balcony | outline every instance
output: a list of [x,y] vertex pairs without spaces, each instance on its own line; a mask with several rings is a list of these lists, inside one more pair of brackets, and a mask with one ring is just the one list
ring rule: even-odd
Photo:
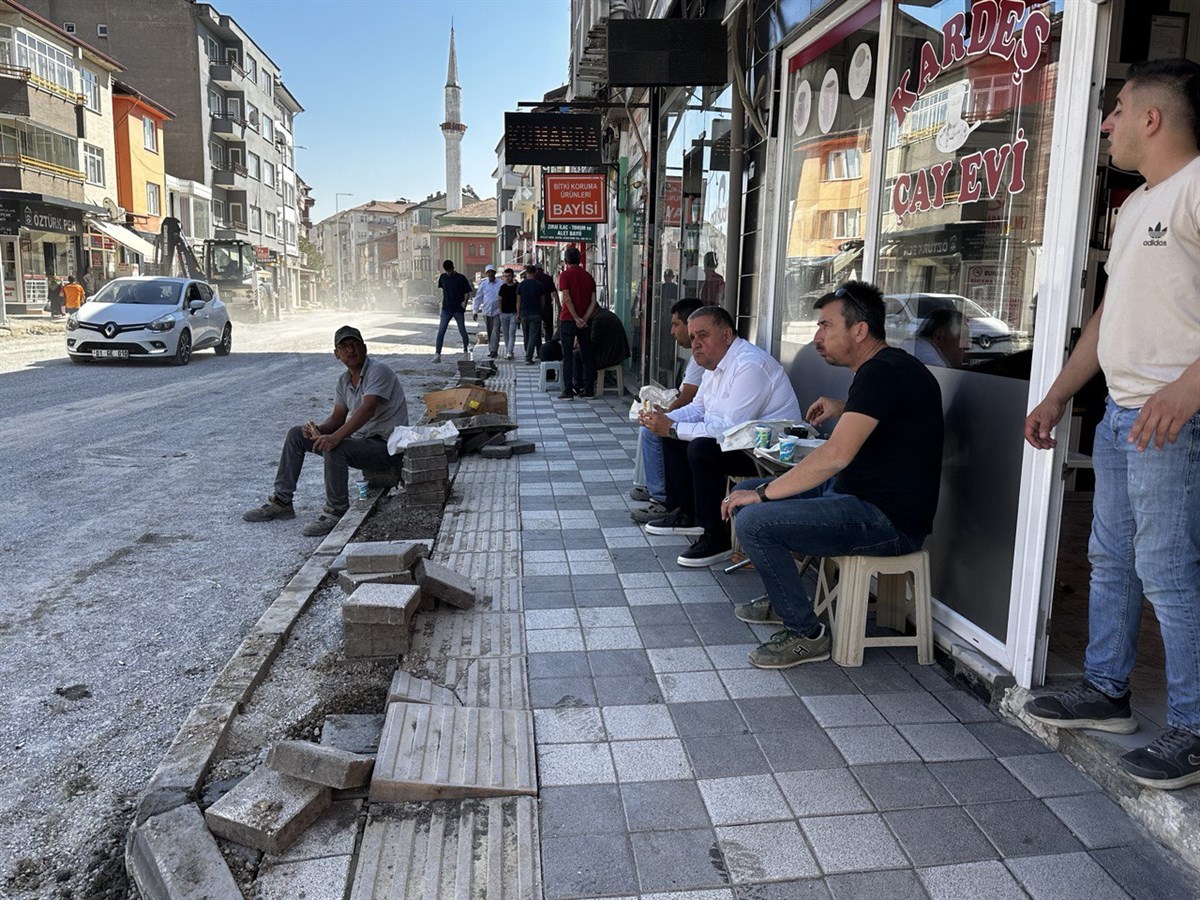
[[211,131],[213,136],[228,140],[242,140],[247,122],[240,114],[225,112],[211,111],[212,124]]
[[516,172],[510,170],[504,172],[500,179],[500,189],[508,191],[515,191],[524,185],[525,181],[524,176]]
[[223,239],[228,240],[246,237],[249,233],[248,225],[244,222],[227,219],[220,221],[213,221],[215,239]]
[[211,81],[226,89],[241,89],[240,81],[246,76],[245,71],[234,62],[223,62],[210,59],[210,67],[209,72]]
[[514,210],[506,210],[501,212],[500,211],[499,222],[501,228],[515,227],[519,229],[524,227],[524,216],[520,211]]
[[212,166],[213,172],[212,185],[226,187],[239,187],[244,190],[245,186],[244,180],[239,182],[238,178],[245,179],[248,174],[246,167],[240,164],[224,161],[214,161]]

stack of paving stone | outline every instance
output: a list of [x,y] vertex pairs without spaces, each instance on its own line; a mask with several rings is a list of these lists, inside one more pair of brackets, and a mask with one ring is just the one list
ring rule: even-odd
[[402,478],[405,488],[405,495],[409,503],[415,505],[441,505],[446,501],[449,491],[449,474],[446,448],[442,441],[429,441],[411,444],[406,448],[402,470]]
[[416,584],[411,570],[418,560],[429,555],[431,544],[427,541],[413,541],[398,540],[394,541],[348,543],[341,555],[331,566],[331,571],[338,571],[338,584],[346,594],[352,594],[358,586],[365,584]]

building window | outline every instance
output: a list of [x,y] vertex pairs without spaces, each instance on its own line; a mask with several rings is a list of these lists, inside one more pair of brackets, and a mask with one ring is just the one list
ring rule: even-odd
[[250,177],[257,179],[261,178],[260,169],[260,158],[256,153],[249,152],[247,155],[247,169]]
[[81,68],[79,72],[82,84],[82,92],[85,99],[85,108],[97,113],[101,113],[101,92],[97,76],[93,72]]
[[154,119],[148,116],[142,116],[143,130],[143,140],[145,149],[157,152],[158,146],[157,124]]
[[222,56],[222,48],[220,43],[213,35],[206,35],[205,38],[208,56],[210,63],[217,64],[221,64],[225,61]]
[[254,82],[257,82],[257,65],[255,59],[248,55],[245,57],[246,63],[246,72],[249,79]]
[[269,187],[274,187],[276,182],[276,173],[275,166],[271,163],[265,161],[262,165],[262,180],[265,185]]
[[161,203],[160,188],[158,184],[148,182],[146,187],[147,205],[147,213],[152,216],[158,216],[161,212]]
[[0,156],[13,158],[25,157],[72,171],[79,171],[79,143],[74,139],[23,121],[8,120],[0,122]]
[[262,213],[260,208],[256,206],[250,206],[250,227],[253,232],[262,232]]
[[246,223],[244,217],[244,208],[242,203],[232,201],[229,205],[229,211],[230,223],[234,228],[246,229]]
[[103,187],[105,185],[104,156],[103,149],[85,143],[83,146],[84,168],[87,184]]
[[75,93],[75,78],[76,70],[72,55],[19,29],[16,33],[16,48],[17,66],[30,69],[35,76],[58,86],[69,92]]
[[274,140],[274,121],[264,113],[261,117],[261,134],[269,142]]
[[214,224],[220,226],[227,224],[225,209],[225,201],[213,198],[212,203],[212,211]]
[[829,181],[857,179],[862,177],[861,162],[861,152],[856,148],[841,150],[836,150],[829,152],[826,159],[825,180]]
[[265,232],[268,236],[275,237],[277,233],[277,218],[276,214],[268,212],[265,216]]
[[820,237],[833,240],[856,239],[862,237],[861,223],[862,217],[862,210],[858,208],[827,210],[821,212]]
[[223,103],[222,102],[223,98],[220,92],[213,90],[209,90],[208,95],[208,108],[211,115],[219,116],[222,112]]

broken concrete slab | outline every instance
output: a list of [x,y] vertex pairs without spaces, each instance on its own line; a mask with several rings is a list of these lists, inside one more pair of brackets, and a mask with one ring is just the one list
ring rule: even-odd
[[410,622],[420,603],[422,590],[417,584],[367,584],[361,586],[350,596],[343,601],[341,611],[343,623],[391,625],[403,625]]
[[520,614],[509,612],[496,613],[473,610],[468,613],[453,615],[421,613],[412,624],[411,652],[413,659],[427,661],[442,658],[473,658],[485,656],[500,656],[523,655],[525,651],[524,634]]
[[266,767],[260,767],[240,782],[229,792],[205,811],[204,816],[210,830],[219,837],[269,853],[278,853],[290,846],[331,804],[331,788],[287,776]]
[[351,854],[338,854],[292,862],[274,863],[265,861],[260,867],[254,883],[254,897],[259,900],[343,900],[350,879],[353,858]]
[[293,844],[281,853],[264,855],[262,865],[293,862],[335,855],[352,855],[359,830],[363,801],[356,799],[344,800],[335,800]]
[[369,792],[371,802],[394,802],[511,795],[537,795],[532,712],[525,710],[487,709],[400,702],[389,705]]
[[470,580],[449,568],[424,558],[414,568],[414,576],[423,591],[436,599],[461,609],[469,609],[475,605],[475,596],[474,587]]
[[488,445],[481,448],[480,455],[486,459],[510,459],[513,455],[512,448],[506,445]]
[[363,756],[331,747],[304,741],[279,741],[272,747],[266,763],[268,767],[284,775],[336,789],[346,789],[363,786],[368,783],[374,764],[374,756]]
[[321,744],[354,753],[373,756],[377,751],[384,722],[384,714],[332,714],[325,717],[321,733]]
[[187,804],[148,819],[131,830],[126,849],[126,867],[142,896],[148,900],[208,900],[212,898],[239,898],[241,893],[198,807],[194,804]]
[[393,659],[407,652],[411,646],[410,627],[407,623],[388,625],[384,624],[343,622],[343,652],[346,657],[352,659]]
[[442,705],[458,705],[459,701],[452,690],[427,679],[420,678],[405,670],[399,668],[394,674],[388,691],[387,702],[411,702]]
[[538,820],[536,801],[526,796],[373,807],[364,830],[350,900],[373,900],[378,897],[405,900],[428,897],[524,900],[543,896],[540,878]]
[[513,455],[525,455],[535,452],[536,446],[534,442],[522,440],[509,441],[508,446],[512,449]]
[[358,587],[364,584],[415,584],[415,579],[410,571],[396,572],[350,573],[344,571],[338,573],[337,582],[346,595],[353,594]]
[[397,572],[410,569],[418,559],[428,555],[428,544],[397,540],[353,543],[347,545],[345,552],[346,571],[352,573],[387,572]]

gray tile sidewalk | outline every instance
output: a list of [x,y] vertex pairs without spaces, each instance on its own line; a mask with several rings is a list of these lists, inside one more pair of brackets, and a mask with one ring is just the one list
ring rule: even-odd
[[752,572],[682,569],[674,561],[685,539],[647,536],[627,516],[637,433],[627,418],[629,399],[564,402],[538,391],[537,368],[516,366],[513,412],[522,438],[537,442],[539,452],[518,459],[519,503],[522,613],[537,741],[543,886],[545,897],[814,898],[1033,898],[1192,897],[1193,874],[1157,844],[1066,759],[1004,722],[935,666],[918,667],[913,650],[867,650],[865,667],[845,670],[828,661],[778,673],[754,670],[745,653],[772,630],[736,621],[730,605],[762,594],[761,580]]

